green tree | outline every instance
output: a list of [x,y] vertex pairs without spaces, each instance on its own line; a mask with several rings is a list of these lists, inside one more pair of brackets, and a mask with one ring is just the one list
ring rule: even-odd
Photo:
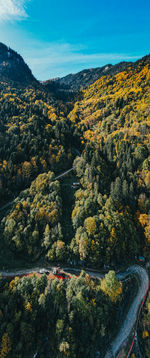
[[117,300],[120,296],[122,292],[122,285],[117,278],[114,271],[109,271],[109,273],[105,275],[105,277],[101,282],[101,286],[100,284],[101,289],[105,294],[109,296],[112,301],[116,302]]

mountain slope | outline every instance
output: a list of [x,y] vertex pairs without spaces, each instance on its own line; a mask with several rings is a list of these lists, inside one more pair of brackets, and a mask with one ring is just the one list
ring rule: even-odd
[[39,173],[51,169],[59,173],[61,170],[70,168],[72,161],[72,146],[74,134],[72,123],[66,119],[65,110],[66,110],[64,105],[56,101],[46,92],[36,88],[13,88],[5,84],[0,84],[0,169],[0,197],[1,201],[6,201],[11,193],[14,195],[15,191],[21,190],[27,186]]
[[[63,233],[67,241],[65,256],[69,251],[70,259],[85,259],[94,265],[120,263],[120,261],[134,260],[135,256],[148,252],[150,226],[148,222],[148,214],[150,209],[149,190],[150,149],[149,145],[150,93],[149,89],[150,73],[150,55],[129,66],[123,71],[113,76],[103,76],[82,93],[82,99],[75,103],[73,109],[67,117],[68,104],[64,105],[64,101],[56,101],[46,92],[44,87],[33,89],[26,88],[14,89],[9,86],[0,85],[1,92],[0,107],[0,190],[1,200],[5,201],[22,190],[28,187],[38,174],[45,172],[52,171],[56,174],[62,172],[72,166],[76,155],[82,154],[75,161],[76,174],[79,179],[79,191],[71,193],[74,198],[72,217],[68,209],[68,229]],[[47,214],[40,210],[40,219],[49,222]],[[51,251],[50,260],[54,256]],[[21,220],[19,215],[17,220]]]
[[[69,117],[72,121],[77,122],[79,126],[84,125],[85,126],[84,137],[91,140],[95,140],[97,135],[98,137],[106,136],[112,136],[114,131],[130,132],[127,128],[137,125],[137,129],[147,121],[149,117],[150,93],[149,84],[150,86],[150,56],[147,56],[131,65],[125,70],[113,76],[103,76],[88,88],[88,89],[84,91],[83,100],[76,102],[73,110],[70,114]],[[129,116],[134,117],[131,121]],[[146,133],[149,132],[145,129]]]
[[126,70],[112,77],[108,76],[101,78],[83,92],[83,100],[76,102],[72,111],[69,115],[69,119],[74,122],[75,126],[82,131],[83,156],[77,160],[76,165],[77,174],[83,187],[76,194],[76,200],[72,215],[73,224],[76,230],[76,234],[72,241],[71,246],[76,254],[78,246],[78,254],[82,257],[87,257],[92,261],[114,262],[122,257],[122,261],[133,258],[141,252],[148,256],[150,247],[150,225],[149,221],[150,199],[150,85],[150,56],[147,56]]
[[14,51],[2,43],[0,43],[0,81],[3,82],[12,83],[22,85],[29,85],[37,82],[28,66],[27,65],[24,61],[22,57]]
[[87,69],[79,72],[75,74],[70,74],[64,77],[60,78],[58,78],[47,81],[43,84],[56,87],[57,86],[58,88],[66,90],[79,91],[88,87],[92,84],[98,79],[103,76],[110,75],[112,76],[124,70],[129,67],[132,63],[125,62],[121,62],[121,63],[114,65],[109,64],[105,66],[96,68]]

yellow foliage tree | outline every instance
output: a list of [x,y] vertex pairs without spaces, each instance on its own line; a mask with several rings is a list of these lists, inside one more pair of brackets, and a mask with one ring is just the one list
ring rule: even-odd
[[94,217],[89,217],[85,219],[84,224],[86,230],[89,235],[94,235],[96,231],[96,222]]
[[64,355],[68,357],[69,355],[70,357],[70,352],[69,351],[70,347],[68,342],[63,341],[60,345],[59,347],[59,351],[63,353],[64,353]]
[[11,341],[9,336],[8,333],[4,333],[2,337],[1,348],[0,354],[0,358],[4,358],[7,357],[8,354],[11,350]]
[[32,308],[30,302],[27,302],[26,307],[25,306],[26,310],[28,310],[30,312],[32,312]]
[[30,163],[30,162],[25,161],[22,165],[22,173],[24,177],[29,178],[31,175],[32,171],[32,167]]
[[149,334],[147,330],[145,330],[144,332],[143,330],[142,337],[144,339],[146,338],[149,337]]

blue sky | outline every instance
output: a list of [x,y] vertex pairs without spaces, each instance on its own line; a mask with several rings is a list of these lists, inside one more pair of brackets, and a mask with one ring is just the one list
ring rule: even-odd
[[98,67],[110,63],[114,64],[124,60],[129,61],[134,61],[150,52],[150,0],[141,1],[137,0],[68,0],[0,0],[0,40],[21,54],[31,69],[34,75],[40,80],[44,80],[55,77],[77,72],[85,68]]

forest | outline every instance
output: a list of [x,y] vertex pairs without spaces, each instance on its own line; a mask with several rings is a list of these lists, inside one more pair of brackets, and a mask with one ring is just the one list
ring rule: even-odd
[[[114,330],[113,321],[117,322],[126,292],[115,276],[113,269],[126,267],[137,262],[138,257],[142,255],[146,261],[150,258],[150,120],[150,57],[149,55],[116,74],[103,76],[75,96],[56,98],[43,84],[20,85],[4,80],[0,82],[0,208],[8,203],[7,209],[1,214],[0,231],[0,247],[4,248],[0,255],[1,266],[3,267],[4,252],[9,251],[16,262],[19,257],[28,263],[38,263],[41,258],[45,264],[53,264],[87,266],[96,269],[109,267],[110,271],[103,280],[94,281],[83,271],[79,277],[74,276],[68,281],[48,280],[46,276],[35,275],[6,281],[0,278],[0,358],[31,358],[37,351],[41,357],[67,357],[76,358],[85,357],[92,358],[99,352],[104,355],[107,343],[106,338],[112,338]],[[149,358],[149,296],[139,330],[144,343],[145,357]],[[56,177],[72,168],[70,173],[60,179]]]
[[27,358],[38,352],[40,358],[53,357],[68,357],[75,358],[86,357],[90,358],[95,357],[97,351],[101,350],[102,357],[104,356],[106,343],[109,339],[109,335],[112,329],[116,329],[113,322],[118,320],[117,314],[121,305],[123,295],[122,286],[115,276],[115,272],[111,271],[103,280],[92,280],[83,270],[79,277],[73,276],[69,282],[57,279],[53,280],[48,280],[46,275],[39,277],[33,275],[21,278],[17,277],[6,283],[5,280],[0,279],[0,332],[1,338],[0,357]]
[[5,201],[12,197],[16,196],[20,191],[29,186],[32,181],[38,174],[52,170],[56,172],[60,172],[65,169],[70,167],[74,156],[72,149],[74,145],[80,146],[79,135],[73,124],[67,119],[67,107],[61,103],[57,103],[45,90],[30,88],[15,89],[6,85],[1,85],[0,108],[0,189],[1,201]]
[[[1,126],[0,139],[0,184],[1,204],[15,198],[12,206],[1,224],[2,236],[9,247],[18,254],[24,252],[32,260],[36,260],[42,253],[50,261],[80,260],[98,267],[105,264],[115,265],[121,262],[132,262],[139,254],[148,257],[150,241],[150,225],[149,221],[150,201],[149,195],[150,185],[150,142],[149,138],[150,114],[149,86],[150,78],[150,58],[146,57],[124,71],[112,76],[103,76],[82,93],[81,100],[74,103],[66,103],[61,100],[57,100],[41,88],[37,89],[27,87],[18,89],[6,84],[1,85],[1,93],[0,122]],[[49,186],[51,171],[54,177],[73,166],[74,173],[80,185],[76,190],[72,189],[72,201],[67,213],[67,202],[63,200],[63,196],[67,196],[69,191],[68,187],[64,195],[63,191],[66,184],[62,180]],[[68,215],[68,229],[62,227]]]

